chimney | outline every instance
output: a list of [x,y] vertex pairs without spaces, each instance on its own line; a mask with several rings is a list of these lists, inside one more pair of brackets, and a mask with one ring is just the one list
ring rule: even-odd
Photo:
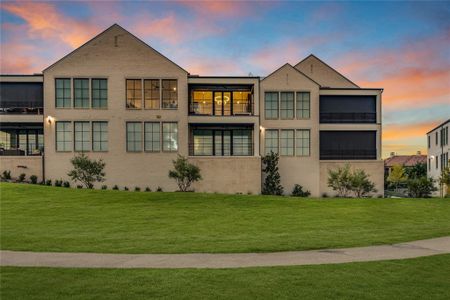
[[391,157],[395,156],[395,152],[391,152],[390,154],[390,158]]
[[417,151],[417,155],[421,155],[421,151]]

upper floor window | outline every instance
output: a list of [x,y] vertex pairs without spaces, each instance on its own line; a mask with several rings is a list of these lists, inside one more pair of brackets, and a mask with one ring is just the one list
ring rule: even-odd
[[309,156],[310,154],[310,130],[304,129],[299,129],[301,130],[296,130],[296,155],[299,156]]
[[75,141],[74,148],[75,151],[82,151],[82,152],[91,150],[91,146],[90,139],[91,141],[90,132],[90,122],[88,121],[77,121],[79,122],[74,122],[74,137]]
[[107,108],[107,79],[92,79],[92,108]]
[[296,113],[297,119],[309,119],[310,117],[310,93],[308,92],[297,92],[296,97]]
[[130,122],[126,123],[126,129],[127,147],[127,151],[132,152],[138,152],[142,151],[142,123],[140,122]]
[[252,111],[252,95],[250,91],[234,91],[232,94],[233,101],[232,105],[233,109],[233,114],[250,114]]
[[190,108],[191,113],[202,115],[212,115],[213,113],[213,92],[211,91],[193,91],[192,93],[191,110]]
[[58,121],[57,120],[55,130],[56,128],[56,151],[72,151],[72,127],[71,122],[67,121]]
[[71,79],[69,78],[58,78],[56,79],[55,80],[55,91],[56,107],[59,108],[70,108],[71,106]]
[[94,121],[96,122],[92,122],[92,150],[95,151],[108,151],[108,122],[102,121],[103,122]]
[[158,79],[148,79],[144,80],[144,101],[145,109],[159,109],[160,107],[161,92],[160,89],[160,80]]
[[177,151],[178,149],[178,124],[174,122],[165,122],[161,125],[163,125],[163,131],[162,129],[163,137],[163,151]]
[[171,109],[176,109],[178,106],[178,95],[177,80],[171,79],[163,79],[162,82],[162,108]]
[[280,118],[283,119],[293,119],[294,117],[294,93],[292,92],[281,92],[280,97]]
[[431,140],[430,142],[431,138],[429,134],[427,138],[428,144],[428,148],[430,148],[431,144]]
[[89,79],[84,78],[82,79],[74,79],[74,108],[89,108]]
[[126,106],[129,109],[141,109],[142,107],[142,80],[140,79],[127,79],[126,82],[126,95],[127,99]]
[[377,99],[375,95],[321,95],[319,100],[320,116],[320,123],[376,123],[377,117]]
[[266,92],[265,95],[265,119],[278,119],[278,113],[279,105],[278,96],[278,92]]
[[436,131],[435,136],[435,144],[438,145],[438,141],[439,135],[438,131]]
[[278,153],[278,147],[279,131],[277,130],[271,130],[269,129],[265,131],[265,153],[268,154],[271,152]]

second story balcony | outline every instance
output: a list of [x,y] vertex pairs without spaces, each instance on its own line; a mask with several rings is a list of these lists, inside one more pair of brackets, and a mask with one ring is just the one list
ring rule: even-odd
[[254,103],[253,86],[249,85],[229,85],[225,86],[211,85],[191,85],[189,89],[189,115],[208,116],[249,116],[254,114]]
[[42,82],[0,82],[0,114],[20,114],[43,115],[43,87]]

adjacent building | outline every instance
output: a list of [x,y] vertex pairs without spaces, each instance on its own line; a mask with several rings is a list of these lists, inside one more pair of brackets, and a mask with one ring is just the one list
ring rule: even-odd
[[425,155],[421,154],[421,151],[417,151],[416,155],[396,155],[393,151],[390,156],[390,157],[385,159],[384,161],[385,169],[385,176],[388,176],[392,170],[395,165],[399,165],[405,168],[411,168],[418,164],[427,164],[427,155]]
[[428,149],[427,162],[427,173],[428,177],[434,178],[439,191],[435,193],[443,196],[449,192],[443,189],[446,187],[440,187],[438,181],[442,172],[449,164],[449,154],[450,150],[449,141],[449,135],[450,119],[449,119],[431,130],[427,134],[427,145]]
[[[261,173],[261,157],[270,151],[278,152],[280,156],[279,166],[282,184],[288,194],[295,184],[301,184],[315,196],[334,194],[327,186],[328,170],[349,163],[351,167],[367,170],[379,193],[383,194],[383,161],[381,157],[381,101],[382,89],[361,88],[312,54],[294,66],[287,63],[265,77],[194,76],[118,25],[113,25],[85,44],[45,69],[43,75],[14,77],[2,75],[2,84],[11,79],[14,84],[35,82],[40,84],[44,107],[31,106],[35,114],[1,112],[1,136],[8,151],[1,155],[1,169],[12,170],[14,176],[22,172],[53,180],[60,179],[66,180],[71,158],[81,151],[93,158],[102,158],[106,163],[106,186],[160,188],[166,191],[176,190],[176,184],[166,176],[178,154],[186,157],[201,168],[203,180],[195,184],[195,191],[230,193],[260,193],[263,177]],[[2,91],[2,110],[9,110],[17,106],[14,99],[21,103],[28,97],[4,98]],[[19,127],[14,133],[22,143],[12,138],[8,123],[26,126],[27,147]],[[38,171],[31,162],[34,158],[41,163]],[[37,92],[32,101],[41,101]],[[33,131],[36,139],[44,142],[33,142]]]

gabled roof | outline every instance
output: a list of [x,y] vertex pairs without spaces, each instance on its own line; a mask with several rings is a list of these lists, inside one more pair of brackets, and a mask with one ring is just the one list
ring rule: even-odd
[[290,67],[291,68],[305,77],[311,81],[316,84],[320,87],[320,84],[315,81],[311,78],[296,68],[290,64],[289,63],[285,63],[285,64],[281,66],[274,71],[268,75],[261,79],[261,81],[263,81],[271,76],[286,66]]
[[114,23],[114,24],[85,43],[66,55],[54,63],[43,70],[43,72],[51,68],[76,52],[80,49],[84,47],[114,28],[118,28],[128,34],[147,47],[156,53],[188,74],[189,74],[189,72],[159,52],[137,37],[133,34],[128,31],[121,26],[116,23]]
[[427,155],[395,155],[385,159],[384,163],[386,167],[392,167],[395,165],[399,165],[407,167],[411,167],[417,164],[418,163],[426,163],[427,159]]
[[311,58],[315,58],[316,59],[321,63],[345,80],[354,85],[358,88],[360,88],[357,84],[353,82],[349,79],[340,73],[335,69],[316,56],[313,54],[311,54],[309,55],[295,65],[295,68],[302,63]]
[[428,134],[441,127],[450,122],[450,119],[446,120],[448,121],[445,121],[432,129],[425,134]]

